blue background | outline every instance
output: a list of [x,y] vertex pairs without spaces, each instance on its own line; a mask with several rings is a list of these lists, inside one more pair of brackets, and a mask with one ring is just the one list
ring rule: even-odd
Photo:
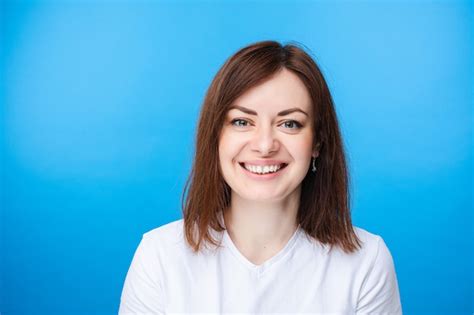
[[224,61],[238,49],[253,42],[268,39],[300,42],[310,50],[325,74],[334,97],[347,150],[352,179],[353,223],[383,237],[394,257],[404,314],[471,314],[473,310],[473,140],[473,42],[472,3],[461,1],[384,1],[380,2],[234,1],[165,2],[139,1],[64,1],[22,2],[3,1],[0,8],[1,186],[1,314],[116,314],[125,275],[143,233],[160,225],[181,218],[180,200],[184,182],[190,170],[197,117],[208,85]]

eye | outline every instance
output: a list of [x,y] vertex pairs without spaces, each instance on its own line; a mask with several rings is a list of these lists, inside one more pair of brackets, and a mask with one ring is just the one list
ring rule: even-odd
[[294,129],[300,129],[302,126],[302,124],[294,120],[289,120],[287,121],[286,121],[282,124],[285,128]]
[[239,127],[244,127],[248,126],[248,124],[249,122],[243,119],[234,119],[231,121],[231,125]]

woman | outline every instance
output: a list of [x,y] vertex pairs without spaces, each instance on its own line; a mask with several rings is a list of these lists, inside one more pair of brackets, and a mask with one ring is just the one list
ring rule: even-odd
[[216,75],[205,97],[197,132],[196,152],[191,175],[188,180],[183,198],[183,219],[162,226],[144,234],[128,272],[121,297],[119,314],[138,313],[297,313],[330,314],[401,314],[399,291],[392,257],[382,238],[352,225],[349,210],[348,177],[341,136],[330,92],[318,66],[303,49],[295,45],[283,45],[273,41],[262,41],[241,49],[226,62]]

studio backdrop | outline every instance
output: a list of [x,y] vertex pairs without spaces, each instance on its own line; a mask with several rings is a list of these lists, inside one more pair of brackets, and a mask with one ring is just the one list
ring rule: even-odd
[[1,184],[0,313],[9,315],[32,314],[117,314],[124,279],[135,250],[144,232],[181,218],[181,194],[191,166],[198,113],[210,81],[228,57],[243,46],[266,39],[303,44],[323,69],[333,96],[344,139],[351,176],[351,204],[353,224],[383,237],[394,258],[404,314],[473,314],[473,203],[472,168],[473,44],[472,1],[89,1],[5,1],[0,3],[0,119]]

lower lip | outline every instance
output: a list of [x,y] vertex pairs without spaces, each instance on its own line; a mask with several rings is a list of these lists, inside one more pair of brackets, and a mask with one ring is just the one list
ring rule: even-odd
[[239,165],[244,171],[247,175],[253,179],[257,180],[261,180],[266,181],[264,180],[269,180],[273,179],[277,177],[283,172],[284,172],[287,167],[287,166],[284,167],[277,171],[278,172],[263,174],[256,174],[251,172],[241,165],[239,163]]

